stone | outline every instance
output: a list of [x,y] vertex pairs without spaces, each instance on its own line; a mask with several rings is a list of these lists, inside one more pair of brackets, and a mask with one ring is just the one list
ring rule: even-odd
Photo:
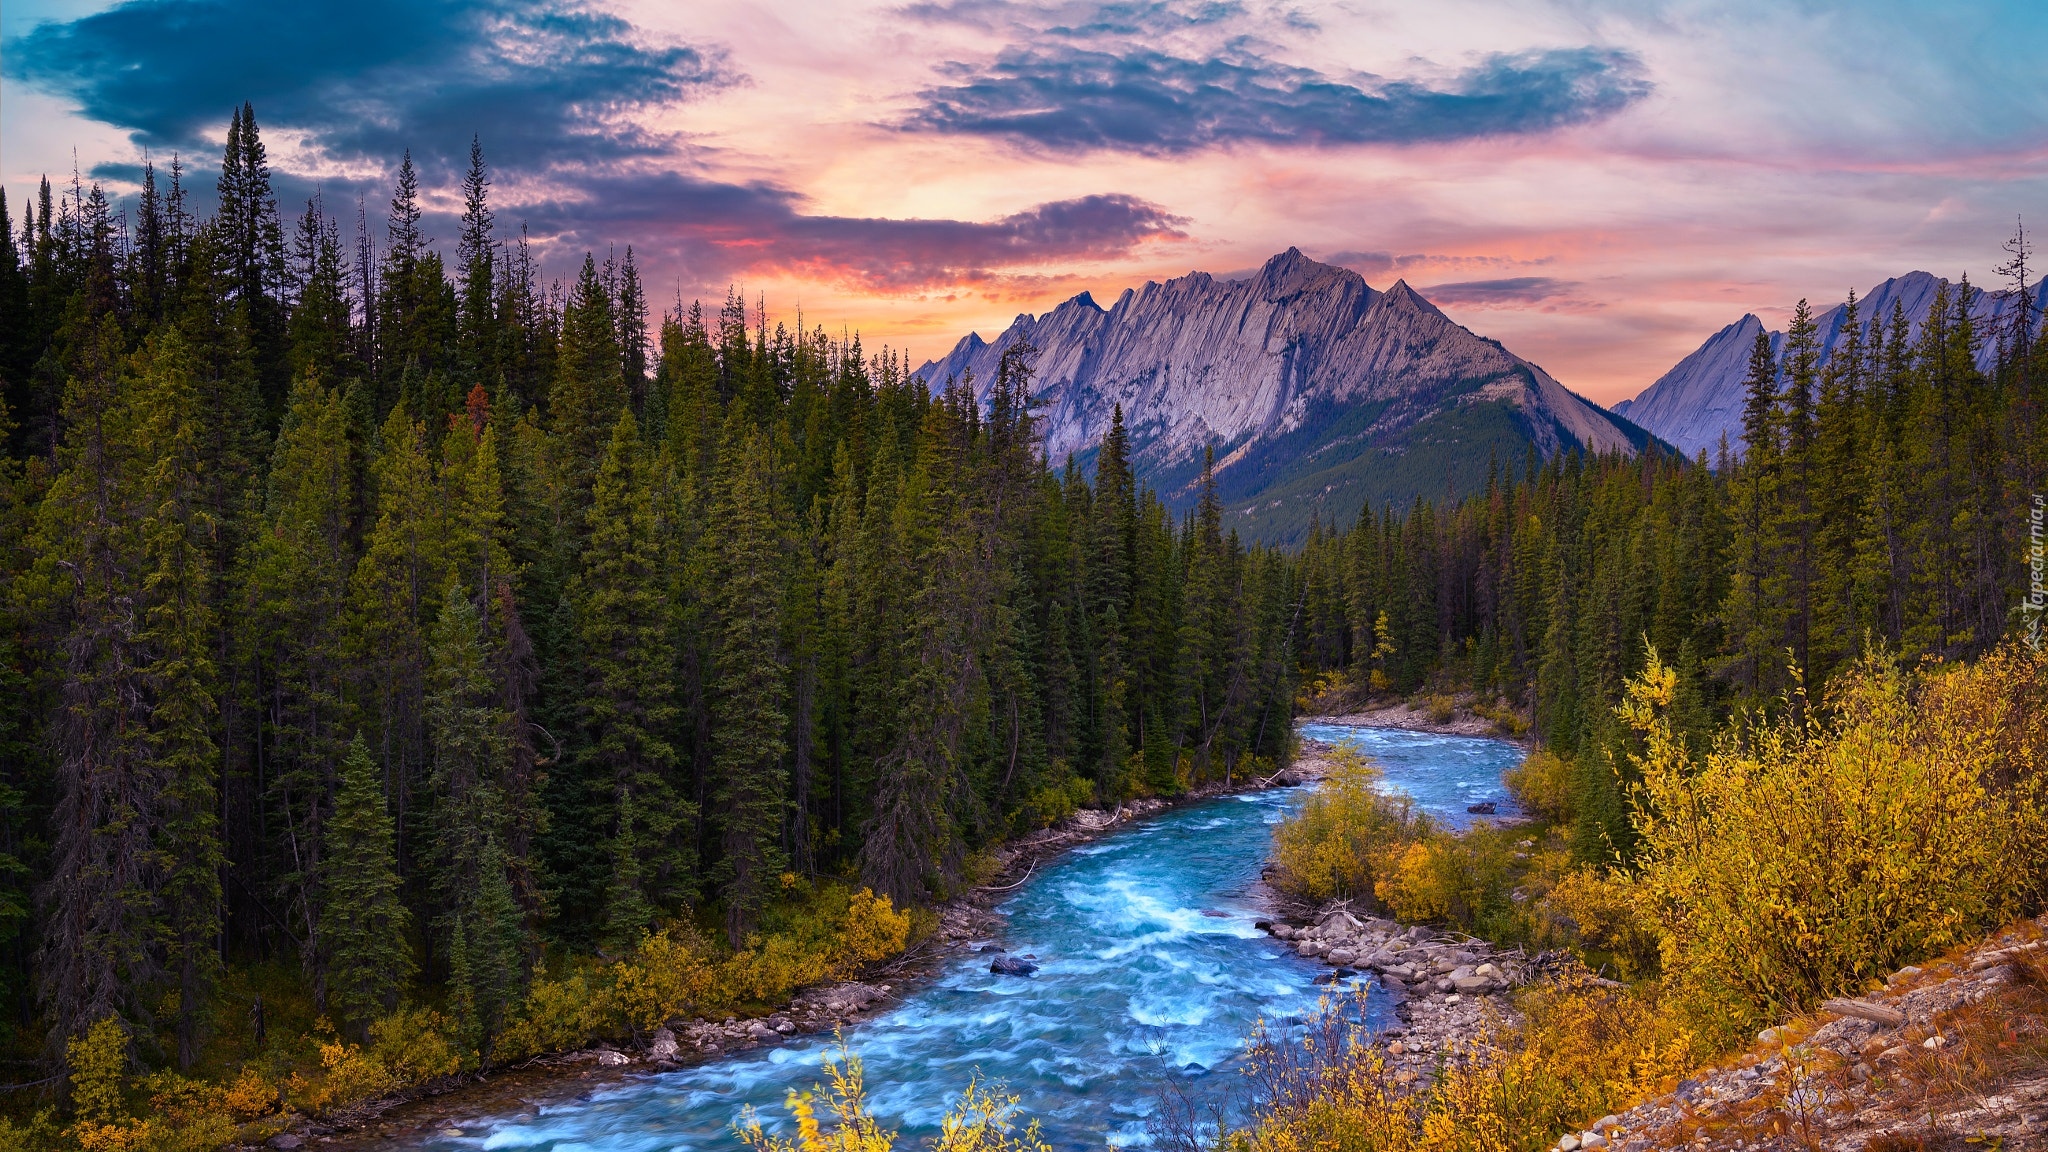
[[648,1058],[655,1060],[674,1060],[679,1052],[679,1045],[674,1033],[664,1026],[655,1032],[647,1048]]
[[1595,1149],[1607,1147],[1607,1141],[1604,1136],[1596,1132],[1586,1132],[1579,1135],[1579,1149]]
[[1476,975],[1492,978],[1498,978],[1502,976],[1502,971],[1495,965],[1489,962],[1480,965],[1473,970]]
[[1012,976],[1029,976],[1037,970],[1038,966],[1035,962],[1019,957],[1004,954],[994,957],[988,970],[993,974]]
[[1783,1029],[1776,1027],[1769,1027],[1757,1034],[1757,1041],[1764,1045],[1772,1045],[1778,1043],[1783,1035]]
[[1620,1121],[1618,1117],[1609,1113],[1601,1118],[1592,1125],[1593,1131],[1603,1133],[1610,1129],[1619,1125]]
[[282,1152],[291,1152],[302,1147],[304,1143],[304,1139],[295,1133],[286,1132],[274,1136],[267,1142],[269,1146]]
[[631,1062],[631,1058],[625,1054],[614,1050],[606,1049],[599,1049],[596,1054],[597,1063],[605,1067],[616,1067],[625,1065]]
[[1486,976],[1474,975],[1451,978],[1451,982],[1459,992],[1480,992],[1489,989],[1494,982]]
[[1326,958],[1334,964],[1347,965],[1354,963],[1357,955],[1349,948],[1339,947],[1329,951]]
[[1560,1138],[1557,1147],[1560,1152],[1575,1152],[1580,1147],[1578,1135],[1574,1134],[1566,1134]]

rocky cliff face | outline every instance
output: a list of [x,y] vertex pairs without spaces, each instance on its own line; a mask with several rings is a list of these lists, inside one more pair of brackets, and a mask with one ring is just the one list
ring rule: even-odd
[[[1712,336],[1635,398],[1618,403],[1613,411],[1691,455],[1703,450],[1713,457],[1725,432],[1732,451],[1740,454],[1743,383],[1755,334],[1764,329],[1757,316],[1747,315]],[[1904,313],[1912,340],[1917,338],[1938,289],[1944,281],[1922,270],[1884,281],[1858,299],[1858,324],[1867,326],[1873,318],[1888,324],[1896,304]],[[1989,336],[2009,326],[2019,302],[2014,292],[1988,292],[1973,288],[1971,310],[1980,334],[1987,337],[1978,357],[1980,368],[1991,368],[1998,346]],[[1824,366],[1846,335],[1846,306],[1837,305],[1816,316]],[[1774,357],[1782,355],[1784,332],[1768,332]]]
[[1644,433],[1571,392],[1535,365],[1454,323],[1402,281],[1382,293],[1349,270],[1321,264],[1290,248],[1244,280],[1221,280],[1202,272],[1124,292],[1107,310],[1085,293],[1040,316],[1022,315],[992,342],[972,334],[919,371],[934,389],[968,378],[985,398],[1003,351],[1023,340],[1037,349],[1033,389],[1048,454],[1056,464],[1072,456],[1087,464],[1121,404],[1141,477],[1177,506],[1191,501],[1205,446],[1216,448],[1220,487],[1240,532],[1278,542],[1298,537],[1312,516],[1349,521],[1363,503],[1405,505],[1416,497],[1463,493],[1483,482],[1490,461],[1516,466],[1532,450],[1546,458],[1562,448],[1631,452],[1648,440]]

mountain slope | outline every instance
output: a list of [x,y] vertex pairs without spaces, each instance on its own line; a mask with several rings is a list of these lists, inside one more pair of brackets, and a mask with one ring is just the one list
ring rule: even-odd
[[[1615,405],[1613,411],[1688,453],[1716,453],[1721,436],[1726,433],[1732,450],[1740,451],[1744,378],[1751,347],[1763,324],[1752,314],[1720,330],[1636,397]],[[1944,281],[1922,270],[1886,280],[1858,299],[1859,323],[1866,325],[1873,319],[1889,323],[1895,304],[1902,309],[1909,326],[1909,339],[1916,339],[1938,289]],[[2018,297],[2013,292],[1988,292],[1973,288],[1971,309],[1981,335],[1996,332],[2010,324]],[[1845,334],[1846,305],[1836,305],[1815,317],[1824,366]],[[1996,341],[1987,338],[1978,356],[1980,367],[1989,370],[1997,353]],[[1784,332],[1768,333],[1774,357],[1782,356]]]
[[1418,495],[1462,494],[1483,485],[1490,460],[1516,467],[1532,449],[1545,459],[1563,448],[1631,452],[1647,443],[1646,434],[1569,391],[1538,367],[1459,326],[1401,281],[1382,293],[1349,270],[1321,264],[1290,248],[1244,280],[1221,280],[1202,272],[1126,291],[1106,310],[1085,292],[1040,316],[1021,315],[992,342],[971,334],[919,372],[934,389],[969,377],[984,398],[1003,351],[1023,340],[1037,349],[1033,390],[1049,457],[1089,463],[1117,405],[1122,405],[1139,475],[1175,507],[1191,504],[1205,445],[1217,449],[1219,487],[1239,533],[1281,543],[1300,538],[1312,516],[1348,522],[1363,504],[1405,506]]

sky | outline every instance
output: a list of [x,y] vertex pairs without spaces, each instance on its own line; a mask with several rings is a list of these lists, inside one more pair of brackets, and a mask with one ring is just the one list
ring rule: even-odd
[[452,247],[460,173],[474,137],[490,165],[500,234],[525,228],[551,277],[570,277],[583,252],[633,252],[656,299],[721,301],[734,285],[779,321],[854,331],[923,360],[1086,290],[1106,304],[1125,288],[1195,270],[1240,275],[1289,247],[1356,270],[1381,289],[1403,278],[1450,314],[1603,404],[1634,395],[1720,327],[1751,311],[1778,327],[1800,297],[1824,305],[1914,268],[1991,283],[2016,221],[2048,214],[2048,6],[2037,3],[1765,0],[1452,0],[1270,4],[1251,0],[762,0],[718,5],[625,0],[10,0],[0,12],[0,177],[15,215],[43,173],[132,195],[142,162],[180,159],[203,197],[234,107],[253,104],[288,216],[314,195],[352,226],[359,202],[380,234],[400,154],[408,148],[421,169],[430,233]]

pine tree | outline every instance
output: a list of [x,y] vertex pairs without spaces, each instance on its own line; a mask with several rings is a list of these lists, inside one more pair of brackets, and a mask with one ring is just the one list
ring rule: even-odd
[[479,138],[472,138],[470,164],[463,180],[464,209],[458,246],[458,263],[461,280],[458,304],[462,373],[472,387],[498,388],[500,371],[498,347],[502,326],[497,310],[496,244],[493,237],[494,218],[488,203],[489,180]]
[[63,467],[42,503],[37,532],[50,593],[61,600],[64,625],[57,713],[50,718],[58,789],[36,967],[53,1050],[110,1015],[146,1029],[153,1020],[150,990],[159,978],[161,957],[150,946],[158,928],[159,852],[151,833],[160,817],[161,783],[149,743],[147,664],[130,604],[137,591],[127,575],[139,552],[132,528],[135,509],[120,360],[120,332],[111,316],[100,324],[66,390]]
[[259,873],[288,901],[282,916],[294,931],[318,997],[324,998],[320,875],[323,825],[333,802],[334,769],[341,756],[347,715],[345,625],[349,571],[355,566],[350,532],[355,499],[355,457],[350,445],[350,415],[343,396],[314,382],[297,383],[272,455],[265,508],[242,562],[244,595],[249,608],[244,633],[264,725],[258,778],[267,784],[273,843]]
[[593,481],[581,567],[570,590],[583,678],[581,699],[582,755],[587,786],[609,795],[614,824],[609,839],[612,875],[605,898],[605,929],[614,942],[629,943],[648,925],[654,911],[681,903],[694,893],[694,874],[674,835],[692,820],[691,806],[674,789],[675,752],[671,733],[677,718],[664,600],[662,552],[649,467],[630,411],[622,411]]
[[715,632],[712,707],[714,762],[723,855],[717,874],[725,903],[728,938],[737,947],[776,888],[775,877],[787,866],[781,843],[786,805],[789,708],[788,671],[781,647],[784,558],[777,535],[766,436],[733,420],[729,426],[706,537],[712,627]]
[[486,839],[481,849],[477,890],[452,925],[450,992],[460,1024],[470,1045],[488,1055],[492,1042],[507,1021],[509,1012],[523,1001],[526,990],[526,932],[502,853],[494,839]]
[[1727,607],[1733,668],[1753,700],[1761,698],[1773,682],[1774,652],[1782,632],[1776,623],[1780,614],[1768,591],[1778,569],[1771,548],[1771,529],[1777,518],[1779,494],[1778,368],[1768,335],[1760,330],[1754,342],[1745,379],[1744,454],[1731,483],[1734,514],[1736,563]]
[[197,1063],[219,959],[217,940],[221,925],[223,847],[219,827],[219,757],[213,734],[218,678],[212,655],[216,622],[208,538],[216,527],[204,510],[203,461],[194,358],[174,327],[151,339],[137,391],[134,440],[140,466],[137,527],[146,574],[141,579],[142,626],[136,638],[148,661],[150,756],[162,790],[158,845],[165,871],[160,894],[169,966],[177,989],[177,1059],[183,1069]]
[[346,272],[337,224],[325,215],[319,197],[309,200],[295,232],[293,252],[297,299],[287,326],[288,362],[294,377],[327,376],[333,384],[361,373],[353,357],[352,306],[345,280]]
[[359,734],[352,740],[342,764],[334,814],[325,831],[321,919],[329,1004],[360,1038],[376,1015],[392,1010],[415,969],[407,937],[411,917],[400,899],[393,824],[370,752]]
[[599,275],[593,258],[587,252],[578,279],[562,314],[562,327],[556,373],[549,399],[549,413],[560,467],[577,502],[575,508],[579,516],[587,506],[599,461],[603,459],[621,412],[628,407],[613,301]]

